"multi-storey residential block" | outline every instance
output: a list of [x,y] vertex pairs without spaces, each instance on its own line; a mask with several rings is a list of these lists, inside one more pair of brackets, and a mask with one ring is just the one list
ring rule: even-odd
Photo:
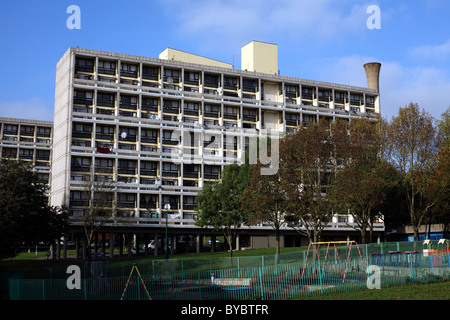
[[30,164],[38,176],[39,181],[44,185],[48,197],[50,196],[51,166],[52,142],[52,137],[53,123],[48,121],[43,121],[8,118],[0,118],[0,158],[22,161]]
[[[311,121],[347,119],[363,115],[380,113],[380,98],[378,88],[379,63],[365,64],[368,80],[368,88],[288,77],[279,75],[277,45],[253,41],[242,48],[242,70],[235,69],[230,64],[168,48],[157,58],[152,58],[70,47],[57,64],[55,102],[51,197],[52,205],[66,205],[70,207],[73,233],[82,230],[82,218],[95,198],[86,196],[87,183],[100,181],[109,183],[108,199],[116,221],[103,226],[101,233],[132,233],[136,235],[152,235],[164,232],[167,218],[170,235],[189,235],[214,234],[213,230],[197,228],[194,223],[196,196],[205,184],[219,180],[224,166],[230,163],[240,163],[243,152],[251,139],[262,136],[269,132],[280,137]],[[242,229],[238,245],[254,247],[267,245],[271,228],[261,225]],[[347,238],[353,231],[337,218],[322,234]],[[285,227],[285,244],[294,244],[294,231]]]

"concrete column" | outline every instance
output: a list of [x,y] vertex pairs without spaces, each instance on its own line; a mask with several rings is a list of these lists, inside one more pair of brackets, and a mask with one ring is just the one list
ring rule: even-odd
[[200,248],[201,242],[201,235],[199,234],[197,234],[196,239],[196,252],[199,253],[200,253],[200,250],[201,246]]
[[176,236],[174,235],[172,235],[170,243],[170,253],[173,254],[174,254],[174,248],[175,244],[174,244],[176,240]]
[[148,248],[149,238],[147,232],[144,236],[144,253],[147,257],[148,253]]
[[131,248],[132,250],[132,236],[131,234],[127,234],[127,238],[128,252],[128,257],[131,257],[132,255]]
[[110,258],[113,258],[114,256],[114,240],[115,242],[114,235],[115,237],[114,233],[111,233],[110,236]]
[[105,256],[106,248],[106,238],[105,233],[102,233],[102,252]]
[[185,253],[189,253],[190,237],[190,235],[186,235],[185,239],[186,238]]
[[240,241],[239,234],[237,234],[236,237],[235,241],[236,243],[236,250],[240,250]]
[[79,259],[80,255],[79,256],[80,250],[79,239],[79,235],[77,234],[75,234],[75,243],[76,257],[77,261]]
[[67,238],[68,240],[67,234],[64,234],[63,247],[63,258],[64,260],[67,259]]
[[155,233],[154,249],[154,255],[157,256],[158,254],[158,250],[159,234],[157,233]]
[[87,256],[87,241],[86,237],[83,237],[83,239],[82,244],[83,242],[82,249],[82,256],[83,260],[86,260]]
[[138,256],[140,254],[139,249],[139,241],[140,237],[139,234],[135,234],[135,241],[136,255]]
[[211,252],[215,252],[216,244],[216,237],[217,236],[213,235],[211,237]]

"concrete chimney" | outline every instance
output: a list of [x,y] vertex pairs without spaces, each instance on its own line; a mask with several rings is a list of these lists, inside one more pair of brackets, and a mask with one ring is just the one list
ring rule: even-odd
[[369,63],[364,64],[364,68],[366,72],[367,80],[367,84],[368,88],[373,89],[375,89],[378,93],[379,91],[379,77],[381,65],[381,63],[373,62]]

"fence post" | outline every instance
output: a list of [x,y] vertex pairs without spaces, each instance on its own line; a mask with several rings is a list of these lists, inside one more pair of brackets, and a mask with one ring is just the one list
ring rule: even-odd
[[45,280],[42,280],[42,300],[45,300]]
[[411,256],[414,254],[412,253],[408,255],[409,262],[410,266],[410,275],[412,283],[413,285],[415,282],[414,276],[413,261],[413,257],[415,256]]
[[322,274],[320,265],[320,261],[318,261],[319,280],[320,286],[321,294],[323,294],[323,289]]
[[197,272],[198,276],[198,281],[199,295],[201,301],[202,299],[201,294],[200,279],[200,271]]
[[262,274],[262,267],[259,267],[259,276],[260,284],[261,300],[264,300],[264,291],[263,287]]

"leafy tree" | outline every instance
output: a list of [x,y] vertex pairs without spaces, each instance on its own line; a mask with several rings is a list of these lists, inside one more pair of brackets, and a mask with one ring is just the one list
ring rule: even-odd
[[243,205],[243,195],[249,183],[251,175],[250,167],[246,164],[241,165],[233,164],[224,167],[223,173],[221,181],[215,184],[206,184],[196,198],[197,208],[197,214],[195,218],[197,226],[204,227],[210,226],[217,230],[222,231],[229,247],[229,256],[231,262],[232,254],[233,242],[241,225],[248,221],[248,212]]
[[55,207],[50,207],[42,186],[39,182],[36,173],[32,171],[31,167],[20,162],[9,160],[2,160],[0,163],[0,259],[15,256],[20,246],[24,245],[29,246],[41,243],[51,244],[62,236],[67,226],[67,209]]
[[450,187],[449,183],[450,177],[450,108],[448,108],[445,113],[442,114],[442,118],[438,124],[439,135],[438,136],[438,146],[439,148],[437,156],[437,164],[434,173],[434,182],[432,187],[432,191],[438,199],[437,199],[435,207],[433,207],[432,212],[438,221],[444,225],[444,237],[448,230],[448,226],[450,223],[450,205],[449,201],[450,197]]
[[392,163],[399,171],[402,177],[401,182],[407,201],[408,209],[414,233],[414,239],[418,241],[418,231],[424,220],[438,200],[437,196],[440,192],[431,192],[434,183],[433,178],[437,164],[437,132],[432,116],[424,111],[420,112],[419,105],[411,103],[407,107],[400,108],[398,116],[393,118],[389,126],[390,159]]
[[251,219],[252,223],[269,223],[275,231],[276,245],[276,254],[280,254],[280,229],[285,221],[287,206],[287,202],[286,193],[281,184],[278,173],[269,175],[261,174],[262,166],[259,160],[258,163],[252,167],[252,179],[250,184],[245,193],[245,206],[251,213]]
[[329,195],[330,200],[333,204],[334,210],[346,214],[349,212],[361,233],[362,242],[365,243],[366,239],[366,231],[369,227],[370,235],[370,242],[372,242],[373,230],[373,222],[378,214],[378,210],[387,198],[389,193],[395,186],[397,173],[393,167],[382,158],[385,148],[385,135],[383,131],[385,124],[383,120],[377,118],[377,121],[367,118],[361,118],[352,121],[349,125],[349,131],[347,143],[347,149],[346,160],[342,167],[336,174],[336,179],[331,188]]
[[322,231],[332,219],[332,212],[327,191],[335,177],[335,172],[338,166],[338,160],[342,161],[345,149],[343,141],[347,140],[345,124],[341,122],[331,123],[322,119],[318,122],[307,124],[305,128],[300,128],[293,134],[288,135],[280,142],[280,168],[279,172],[282,188],[285,192],[287,200],[286,220],[287,224],[301,234],[306,235],[311,242],[318,242]]

